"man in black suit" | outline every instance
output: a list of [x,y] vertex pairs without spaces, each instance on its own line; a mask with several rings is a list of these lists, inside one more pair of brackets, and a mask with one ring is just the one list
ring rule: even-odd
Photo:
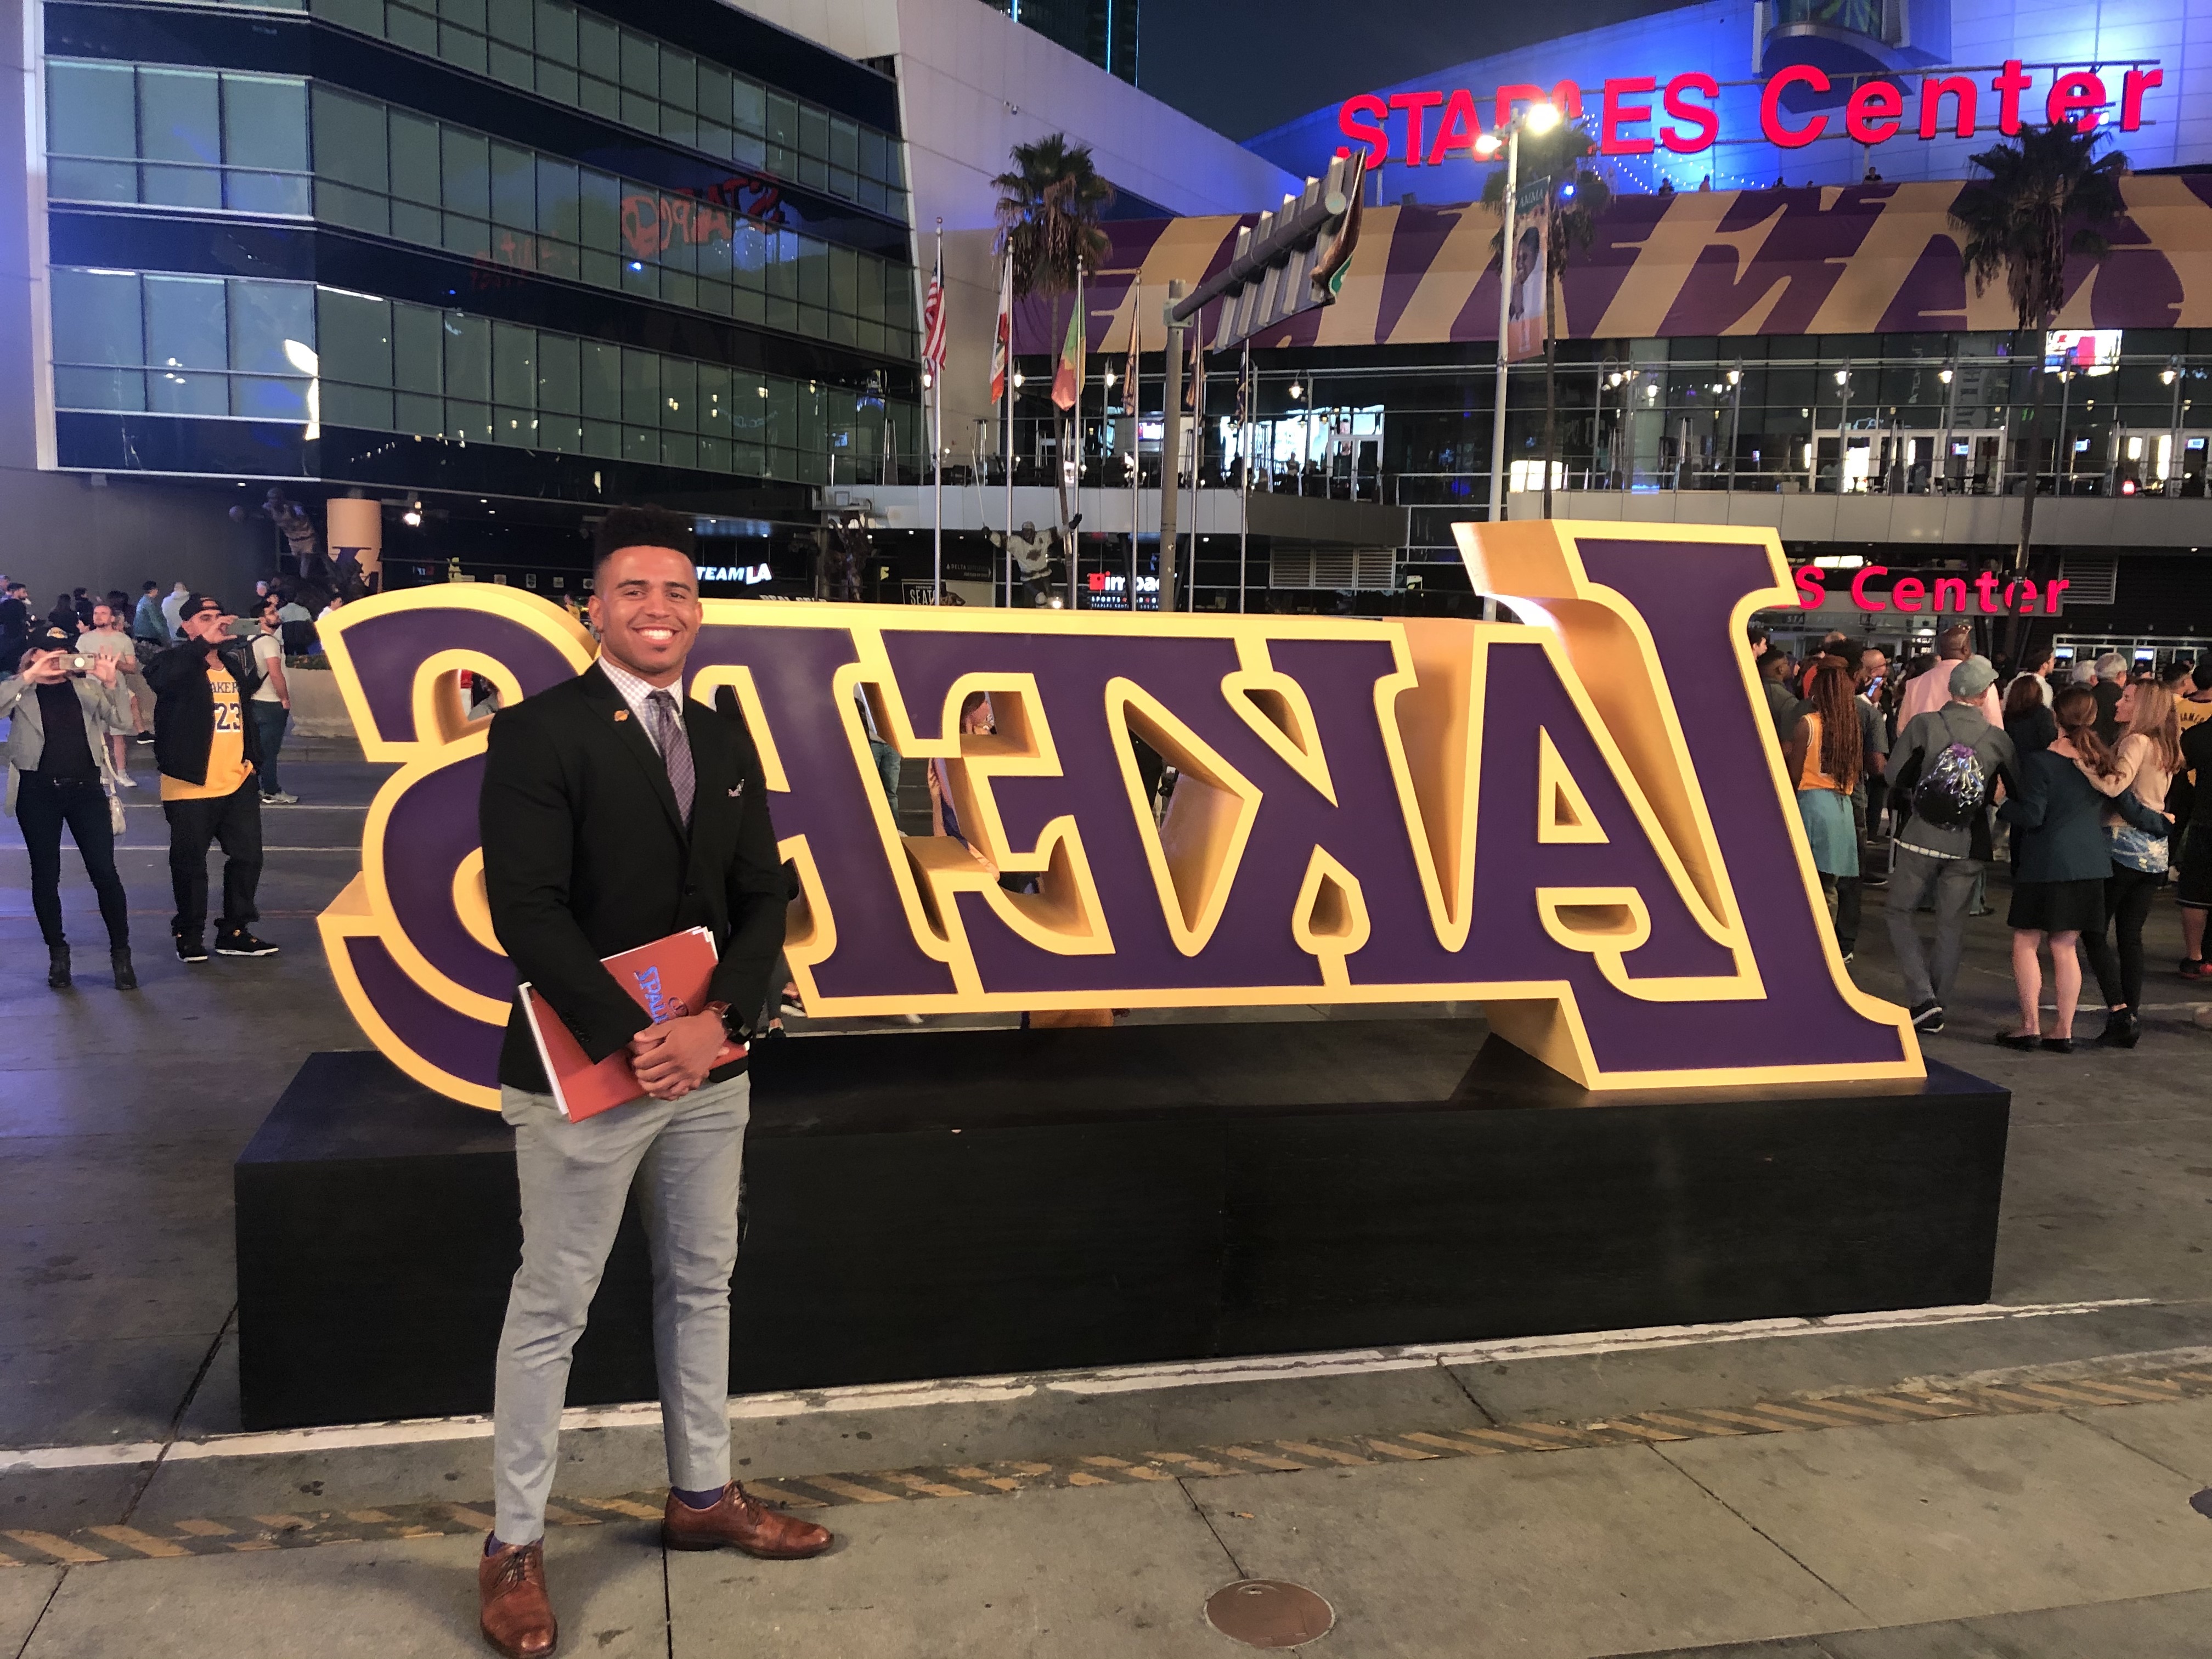
[[[500,1066],[502,1115],[514,1127],[525,1241],[499,1347],[495,1413],[495,1528],[479,1571],[483,1634],[508,1659],[544,1659],[558,1639],[543,1569],[543,1532],[571,1357],[634,1181],[653,1256],[654,1343],[672,1486],[663,1521],[664,1542],[678,1549],[731,1547],[768,1559],[817,1555],[833,1540],[823,1528],[758,1505],[731,1479],[727,1397],[729,1287],[737,1249],[739,1177],[750,1089],[743,1060],[714,1067],[722,1044],[748,1038],[784,936],[785,890],[757,754],[742,724],[684,699],[684,665],[701,621],[690,520],[648,507],[614,510],[600,525],[590,618],[602,648],[592,668],[494,717],[479,809],[486,887],[495,931],[518,973],[569,1026],[593,1062],[627,1048],[643,1093],[637,1100],[574,1122],[558,1111],[520,1004],[511,1014]],[[654,1024],[600,960],[695,926],[710,928],[720,953],[705,1009]]]

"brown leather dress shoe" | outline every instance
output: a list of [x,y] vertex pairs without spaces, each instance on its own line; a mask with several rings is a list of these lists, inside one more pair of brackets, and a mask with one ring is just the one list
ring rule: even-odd
[[698,1551],[729,1547],[763,1559],[802,1559],[820,1554],[834,1543],[833,1534],[822,1527],[769,1508],[754,1500],[733,1480],[715,1504],[705,1509],[693,1509],[672,1492],[666,1501],[662,1533],[664,1544],[671,1549]]
[[558,1629],[547,1592],[542,1540],[526,1546],[503,1546],[483,1558],[479,1565],[480,1626],[485,1642],[507,1659],[549,1659],[557,1646]]

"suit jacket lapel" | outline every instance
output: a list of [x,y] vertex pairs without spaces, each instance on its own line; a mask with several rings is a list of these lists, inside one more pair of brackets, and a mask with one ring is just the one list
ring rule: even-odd
[[614,728],[617,741],[633,756],[680,838],[688,839],[688,830],[678,810],[665,763],[621,694],[595,663],[584,674],[585,692]]

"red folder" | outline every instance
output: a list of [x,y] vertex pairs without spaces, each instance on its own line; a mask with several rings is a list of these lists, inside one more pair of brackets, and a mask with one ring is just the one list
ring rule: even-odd
[[[520,987],[521,1003],[557,1107],[569,1120],[579,1121],[641,1098],[645,1093],[633,1072],[627,1047],[593,1064],[561,1016],[526,982]],[[602,959],[605,967],[657,1024],[703,1009],[718,957],[711,931],[698,927]],[[718,1067],[746,1056],[745,1046],[725,1042],[712,1063]]]

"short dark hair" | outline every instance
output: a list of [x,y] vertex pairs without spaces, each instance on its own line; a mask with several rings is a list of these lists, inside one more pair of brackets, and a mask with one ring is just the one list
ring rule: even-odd
[[142,584],[142,592],[151,593],[158,591],[158,582],[149,580]]
[[614,507],[599,521],[594,534],[593,574],[595,588],[599,573],[610,556],[623,549],[635,546],[664,547],[678,552],[696,563],[696,538],[695,520],[691,516],[649,504]]

